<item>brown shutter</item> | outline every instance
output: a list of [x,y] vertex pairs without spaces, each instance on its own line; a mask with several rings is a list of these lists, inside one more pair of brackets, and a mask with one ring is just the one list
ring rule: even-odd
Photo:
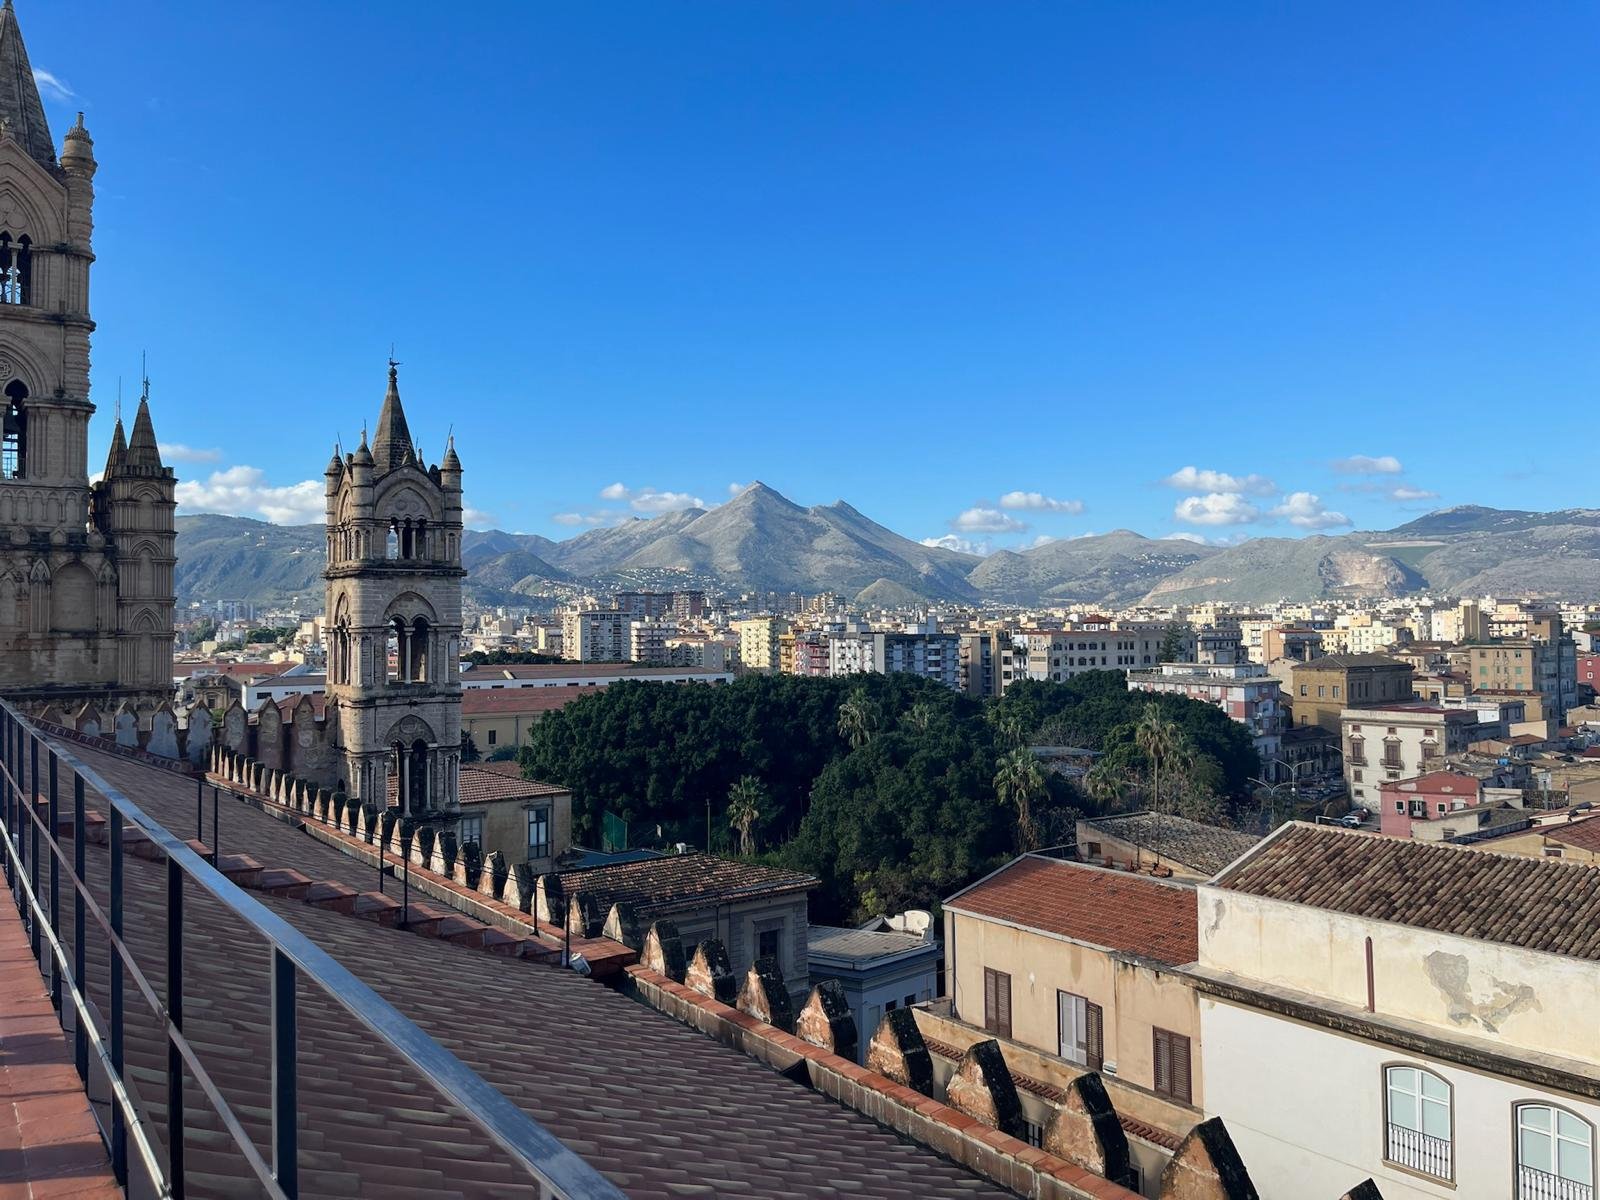
[[1085,1010],[1085,1043],[1088,1068],[1093,1071],[1101,1070],[1103,1063],[1103,1012],[1101,1006],[1086,1001]]
[[1156,1027],[1153,1031],[1153,1089],[1160,1095],[1170,1095],[1172,1083],[1171,1072],[1171,1050],[1170,1035],[1164,1030]]
[[1012,1034],[1011,1011],[1011,978],[1009,974],[997,973],[997,984],[996,988],[997,998],[996,1025],[994,1032],[1001,1037],[1010,1038]]
[[997,1008],[997,973],[991,969],[984,968],[984,1027],[986,1031],[994,1032]]
[[1172,1093],[1175,1098],[1187,1103],[1192,1102],[1191,1071],[1191,1052],[1190,1039],[1186,1036],[1171,1034],[1170,1039],[1172,1062],[1171,1066],[1172,1080]]

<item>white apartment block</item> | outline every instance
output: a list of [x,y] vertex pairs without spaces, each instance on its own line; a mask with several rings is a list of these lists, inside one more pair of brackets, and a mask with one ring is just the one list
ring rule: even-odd
[[570,609],[562,613],[562,654],[565,659],[576,662],[609,662],[626,661],[629,657],[629,616],[620,610]]
[[1384,708],[1345,708],[1341,714],[1345,779],[1351,801],[1373,812],[1379,811],[1381,799],[1379,790],[1381,783],[1417,777],[1435,768],[1445,755],[1463,753],[1472,742],[1504,732],[1499,723],[1481,724],[1479,710],[1417,704]]

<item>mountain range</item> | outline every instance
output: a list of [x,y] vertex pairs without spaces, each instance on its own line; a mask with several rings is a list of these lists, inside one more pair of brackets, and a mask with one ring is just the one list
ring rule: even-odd
[[[566,540],[497,531],[469,531],[462,542],[468,598],[482,604],[550,602],[605,586],[700,586],[733,591],[829,591],[870,606],[897,606],[924,600],[1030,605],[1073,602],[1118,605],[1216,600],[1257,604],[1282,599],[1395,596],[1421,590],[1582,597],[1600,594],[1600,510],[1574,509],[1544,513],[1462,506],[1433,512],[1391,530],[1255,540],[1222,548],[1181,539],[1152,539],[1127,530],[1056,541],[1023,551],[1002,550],[983,557],[908,539],[873,521],[844,501],[805,508],[758,482],[716,509],[693,508],[588,531]],[[177,518],[179,599],[239,599],[311,609],[320,606],[325,533],[320,525],[278,526],[243,518],[204,514]]]

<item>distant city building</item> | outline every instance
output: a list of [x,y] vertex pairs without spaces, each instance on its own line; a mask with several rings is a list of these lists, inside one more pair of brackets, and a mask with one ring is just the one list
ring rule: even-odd
[[630,616],[620,609],[568,609],[563,612],[561,650],[563,658],[575,662],[619,662],[628,660],[630,648],[629,638]]

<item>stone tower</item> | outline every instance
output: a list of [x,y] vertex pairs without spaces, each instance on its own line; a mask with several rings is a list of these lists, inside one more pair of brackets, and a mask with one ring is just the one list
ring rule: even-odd
[[327,587],[328,698],[339,760],[340,785],[356,800],[395,804],[406,814],[444,822],[458,817],[461,710],[459,667],[461,608],[462,467],[451,442],[441,465],[424,466],[412,441],[399,395],[396,366],[391,361],[385,400],[370,450],[364,433],[358,449],[342,458],[337,451],[326,469]]
[[126,698],[151,708],[171,693],[173,524],[174,476],[162,466],[146,404],[142,400],[132,443],[124,445],[119,422],[112,457],[126,474],[91,489],[88,464],[89,396],[89,287],[96,161],[81,112],[56,155],[11,0],[0,11],[0,425],[0,691],[33,702],[116,704]]

